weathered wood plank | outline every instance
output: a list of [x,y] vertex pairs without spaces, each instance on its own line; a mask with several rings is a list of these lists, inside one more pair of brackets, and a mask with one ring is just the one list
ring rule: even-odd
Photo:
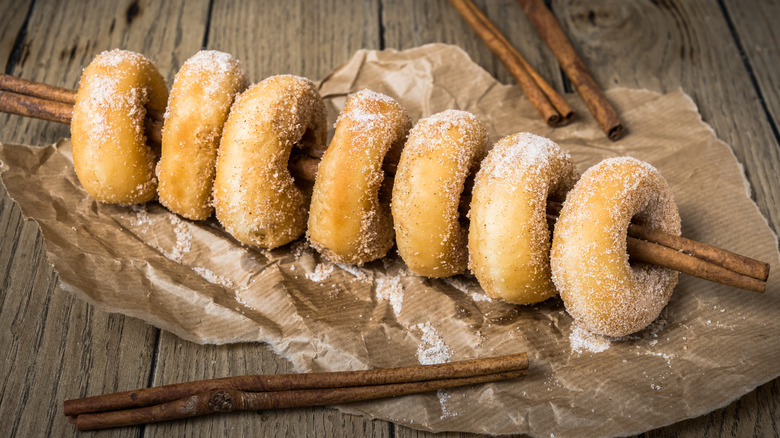
[[[261,5],[252,1],[238,2],[215,2],[212,11],[207,48],[229,52],[241,60],[250,78],[256,81],[273,74],[291,73],[318,79],[349,58],[355,50],[364,47],[377,47],[379,43],[378,7],[369,1],[352,4],[330,1],[313,5],[308,2],[269,2]],[[282,436],[326,435],[331,436],[390,436],[391,424],[341,413],[333,409],[311,408],[257,413],[252,412],[199,418],[178,422],[147,426],[144,433],[148,436]],[[193,344],[163,331],[160,339],[153,385],[234,375],[292,372],[290,364],[261,343],[219,346]]]
[[[0,420],[0,434],[4,436],[63,436],[75,434],[75,429],[62,414],[62,404],[64,399],[142,385],[146,382],[151,364],[151,354],[157,330],[137,320],[99,311],[58,288],[56,274],[46,260],[43,237],[34,221],[24,221],[18,205],[12,201],[3,187],[0,192],[0,231],[4,237],[0,242],[0,252],[4,255],[0,268],[0,346],[4,360],[0,362]],[[121,430],[120,436],[136,436],[140,429]]]
[[[109,2],[97,2],[38,0],[30,18],[21,56],[11,74],[32,80],[65,87],[76,88],[83,68],[101,51],[116,48],[121,48],[141,52],[154,61],[165,77],[170,81],[175,73],[174,68],[200,49],[207,19],[208,0],[162,2],[121,0],[116,4]],[[0,125],[4,125],[2,141],[36,145],[53,143],[60,138],[69,136],[69,128],[65,125],[4,114],[0,116]]]
[[[46,260],[43,240],[37,225],[31,221],[23,221],[20,211],[3,188],[0,192],[0,328],[0,346],[5,358],[0,365],[0,433],[4,436],[52,436],[75,435],[76,430],[61,413],[64,399],[135,388],[146,385],[149,379],[158,330],[138,320],[100,311],[57,288],[57,276]],[[38,0],[30,17],[21,56],[12,73],[27,78],[63,86],[75,87],[82,69],[97,52],[117,47],[140,51],[158,62],[164,75],[173,76],[172,66],[199,49],[205,27],[208,2],[121,2],[117,5],[103,2],[59,1]],[[38,145],[51,143],[69,134],[68,127],[5,115],[0,118],[3,142],[18,142]],[[138,436],[141,432],[141,427],[105,432],[100,435]],[[198,31],[200,40],[192,44],[180,36],[186,31]]]
[[[755,201],[776,232],[780,227],[780,146],[765,115],[723,14],[716,2],[708,1],[626,2],[617,1],[587,2],[569,0],[554,2],[554,12],[599,84],[606,88],[618,86],[646,88],[661,91],[668,91],[681,88],[694,99],[704,120],[711,125],[719,137],[732,146],[737,157],[744,166],[746,175],[752,186]],[[750,9],[745,3],[741,2],[741,8]]]
[[780,16],[780,3],[765,1],[761,2],[757,1],[746,6],[744,1],[724,0],[727,17],[733,26],[737,38],[751,68],[751,74],[755,77],[761,95],[772,118],[776,129],[780,121],[780,74],[777,67],[780,60],[780,30],[777,25],[777,21]]
[[[423,2],[411,0],[385,0],[383,4],[383,23],[385,31],[384,41],[387,48],[405,49],[433,42],[440,42],[457,45],[465,50],[473,60],[497,78],[500,82],[515,84],[514,80],[503,65],[495,57],[477,35],[446,0],[427,1]],[[476,0],[475,4],[491,19],[507,38],[539,73],[559,91],[563,92],[563,83],[560,71],[553,55],[544,44],[540,44],[534,29],[515,0]],[[536,45],[527,42],[536,41]]]
[[208,48],[229,52],[241,60],[250,79],[255,83],[274,74],[296,74],[318,80],[350,58],[356,50],[363,48],[374,49],[379,48],[380,41],[379,18],[379,6],[376,1],[346,2],[336,0],[268,2],[234,1],[216,1],[213,6]]
[[[307,408],[260,412],[246,412],[198,418],[146,426],[145,436],[155,437],[180,436],[206,437],[219,436],[328,436],[351,437],[365,436],[390,437],[389,424],[381,421],[370,421],[361,417],[340,413],[334,409],[322,408]],[[185,341],[167,332],[162,332],[155,376],[154,385],[159,385],[211,378],[252,374],[274,374],[294,372],[290,363],[278,357],[265,344],[200,345]]]
[[[732,144],[755,190],[755,199],[776,230],[780,224],[780,171],[777,142],[765,117],[726,22],[716,2],[625,2],[615,1],[587,2],[572,0],[553,2],[555,13],[599,83],[605,88],[620,86],[668,91],[681,87],[695,99],[705,120],[712,125],[719,137]],[[481,45],[476,45],[463,24],[452,22],[451,14],[434,2],[387,2],[385,8],[387,47],[397,44],[403,48],[433,41],[459,44],[481,65],[503,81],[505,74],[500,66],[491,71],[491,55]],[[762,435],[762,431],[772,431],[778,415],[778,384],[776,380],[747,395],[728,407],[709,415],[656,431],[652,436],[675,434],[694,436]],[[771,52],[779,47],[771,17],[777,6],[764,4],[756,8],[739,1],[733,5],[736,27],[741,30],[748,28],[755,32],[743,40],[756,76],[773,114],[778,86]],[[533,65],[543,72],[553,71],[543,50],[539,56],[534,54],[543,43],[536,34],[514,37],[512,32],[529,26],[527,20],[514,18],[515,1],[495,13],[497,1],[481,6]],[[427,434],[398,426],[397,436],[423,436]],[[511,23],[508,27],[501,22],[505,17]],[[398,13],[391,13],[391,6],[397,6]],[[750,43],[764,39],[763,44]]]
[[4,71],[12,54],[14,45],[21,30],[24,24],[25,19],[32,4],[32,1],[21,1],[5,0],[0,3],[0,11],[4,11],[0,17],[0,66]]

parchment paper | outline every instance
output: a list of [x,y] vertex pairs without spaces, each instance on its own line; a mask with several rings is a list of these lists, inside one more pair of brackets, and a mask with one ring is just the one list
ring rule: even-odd
[[352,404],[341,409],[427,430],[570,436],[633,434],[703,414],[724,405],[780,374],[780,308],[777,239],[749,196],[750,189],[729,146],[718,140],[701,119],[693,102],[681,91],[664,94],[619,88],[608,92],[628,127],[629,135],[615,144],[604,137],[577,97],[568,97],[579,117],[568,127],[553,129],[546,126],[516,86],[501,85],[454,46],[431,45],[404,51],[358,51],[351,60],[323,80],[319,89],[328,102],[330,121],[334,121],[348,94],[366,87],[396,97],[415,119],[452,107],[473,112],[488,126],[492,141],[521,130],[551,137],[571,152],[581,171],[607,156],[630,155],[656,165],[674,188],[685,236],[770,262],[774,270],[765,295],[742,291],[684,276],[660,319],[641,333],[621,340],[590,337],[574,326],[558,298],[525,308],[489,300],[472,277],[464,275],[442,280],[411,276],[395,253],[364,268],[331,265],[301,241],[272,252],[243,247],[227,235],[213,219],[199,223],[181,220],[157,204],[129,207],[101,205],[86,195],[74,174],[68,139],[44,148],[9,145],[0,146],[2,180],[25,214],[37,220],[45,236],[48,255],[60,277],[62,288],[106,310],[136,317],[199,343],[263,341],[292,362],[298,371],[351,370],[490,356],[525,351],[531,356],[531,372],[526,379],[379,402]]

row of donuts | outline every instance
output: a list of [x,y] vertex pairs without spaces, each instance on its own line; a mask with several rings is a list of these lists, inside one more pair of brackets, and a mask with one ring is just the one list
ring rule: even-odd
[[[98,55],[83,72],[71,123],[74,165],[85,191],[101,202],[132,204],[157,199],[172,211],[190,219],[206,219],[213,211],[228,232],[243,243],[274,249],[306,234],[313,247],[333,261],[360,264],[383,257],[396,241],[400,256],[414,273],[432,277],[452,276],[470,268],[490,296],[518,304],[536,303],[560,292],[568,311],[592,332],[620,336],[637,331],[654,320],[666,304],[677,280],[677,272],[651,265],[629,264],[626,248],[626,230],[631,219],[679,236],[681,223],[668,185],[651,165],[629,158],[608,159],[579,176],[569,155],[552,141],[525,132],[501,139],[487,154],[487,132],[475,115],[453,109],[422,119],[414,127],[402,106],[388,96],[366,90],[351,95],[337,121],[334,136],[320,162],[311,197],[297,186],[287,167],[293,146],[310,145],[324,149],[327,134],[325,108],[313,82],[291,75],[273,76],[251,87],[237,60],[225,53],[203,50],[188,60],[177,74],[169,98],[164,81],[152,63],[140,54],[115,49]],[[165,111],[161,155],[146,144],[143,126],[146,110]],[[467,179],[477,168],[467,230],[459,220],[459,205]],[[566,199],[551,241],[546,212],[547,198]],[[387,156],[399,162],[394,183],[381,170]],[[381,186],[392,182],[392,202],[380,196]]]

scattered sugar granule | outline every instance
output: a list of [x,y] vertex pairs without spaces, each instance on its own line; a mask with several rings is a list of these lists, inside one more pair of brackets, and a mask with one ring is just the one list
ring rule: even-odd
[[332,264],[328,264],[320,263],[315,268],[314,272],[306,273],[306,278],[310,280],[318,283],[323,281],[327,279],[333,271],[334,267]]
[[136,214],[136,221],[131,220],[131,224],[134,226],[151,225],[151,221],[148,215],[148,212],[145,205],[132,205],[131,208]]
[[356,266],[347,264],[339,263],[335,263],[338,267],[352,275],[359,281],[367,281],[368,277],[366,273],[360,268]]
[[192,236],[185,222],[173,214],[170,218],[171,225],[174,225],[174,232],[176,236],[176,240],[171,252],[170,253],[163,251],[164,256],[180,264],[184,255],[190,251]]
[[581,353],[587,351],[595,353],[600,353],[610,348],[611,342],[611,338],[602,335],[594,334],[581,327],[576,322],[569,337],[571,347],[574,352]]
[[419,330],[422,332],[421,344],[417,348],[417,357],[420,364],[425,365],[437,364],[449,362],[453,354],[450,348],[445,344],[443,340],[439,335],[435,327],[429,322],[419,323],[411,328]]
[[225,277],[217,275],[212,271],[206,268],[198,267],[194,267],[191,269],[207,281],[212,284],[221,285],[230,288],[234,288],[234,283],[229,279]]
[[404,295],[404,288],[399,277],[395,277],[381,278],[376,281],[376,298],[380,301],[389,301],[393,309],[395,315],[399,316],[401,312]]
[[293,256],[295,260],[299,260],[301,257],[303,255],[311,252],[311,248],[306,240],[299,240],[291,245],[290,249]]
[[458,416],[458,412],[452,412],[448,410],[445,404],[450,398],[449,394],[443,389],[437,390],[437,395],[439,399],[442,413],[439,419],[444,419],[450,417]]

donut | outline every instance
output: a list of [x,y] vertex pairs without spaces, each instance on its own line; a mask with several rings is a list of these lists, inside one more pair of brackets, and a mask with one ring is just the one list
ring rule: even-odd
[[214,188],[214,205],[217,218],[227,231],[240,242],[269,249],[276,248],[300,237],[305,231],[309,198],[296,184],[288,169],[288,163],[293,145],[310,144],[320,149],[325,147],[327,132],[325,107],[314,83],[308,79],[290,75],[272,76],[251,87],[237,97],[232,107],[223,131],[219,149]]
[[162,153],[157,168],[159,202],[171,211],[188,219],[201,220],[208,218],[212,213],[211,196],[213,184],[217,151],[223,128],[235,95],[248,87],[248,81],[237,60],[227,53],[209,50],[198,52],[186,61],[176,75],[172,86],[162,131]]
[[631,158],[610,158],[587,170],[568,194],[554,229],[551,251],[552,277],[570,315],[585,328],[594,333],[612,336],[623,336],[639,331],[655,320],[668,301],[677,282],[678,273],[670,269],[629,260],[627,252],[627,228],[632,221],[648,228],[679,236],[681,231],[680,219],[670,186],[656,169],[647,163]]
[[334,136],[319,165],[313,191],[308,224],[307,236],[312,246],[332,261],[359,265],[383,257],[393,245],[394,233],[389,201],[380,201],[379,192],[384,179],[382,163],[389,150],[401,148],[412,125],[404,107],[388,96],[368,90],[364,90],[350,96],[337,121]]
[[163,112],[168,98],[168,91],[164,80],[153,63],[139,53],[116,49],[100,53],[85,69],[80,80],[71,123],[72,153],[75,170],[81,184],[89,195],[100,202],[118,204],[130,204],[141,203],[154,199],[156,195],[157,183],[154,170],[159,153],[147,145],[144,130],[144,119],[148,110]]
[[467,230],[459,222],[458,207],[466,178],[474,169],[484,154],[487,141],[486,130],[476,116],[465,111],[447,110],[419,121],[411,131],[400,158],[393,188],[391,208],[394,222],[398,252],[411,271],[417,274],[430,277],[445,277],[463,272],[467,266]]
[[546,211],[547,199],[563,200],[576,181],[579,175],[569,154],[551,140],[528,133],[519,133],[501,139],[488,154],[476,175],[470,211],[469,237],[470,267],[482,287],[490,297],[517,304],[530,304],[540,302],[557,294],[552,282],[549,262],[550,240]]

